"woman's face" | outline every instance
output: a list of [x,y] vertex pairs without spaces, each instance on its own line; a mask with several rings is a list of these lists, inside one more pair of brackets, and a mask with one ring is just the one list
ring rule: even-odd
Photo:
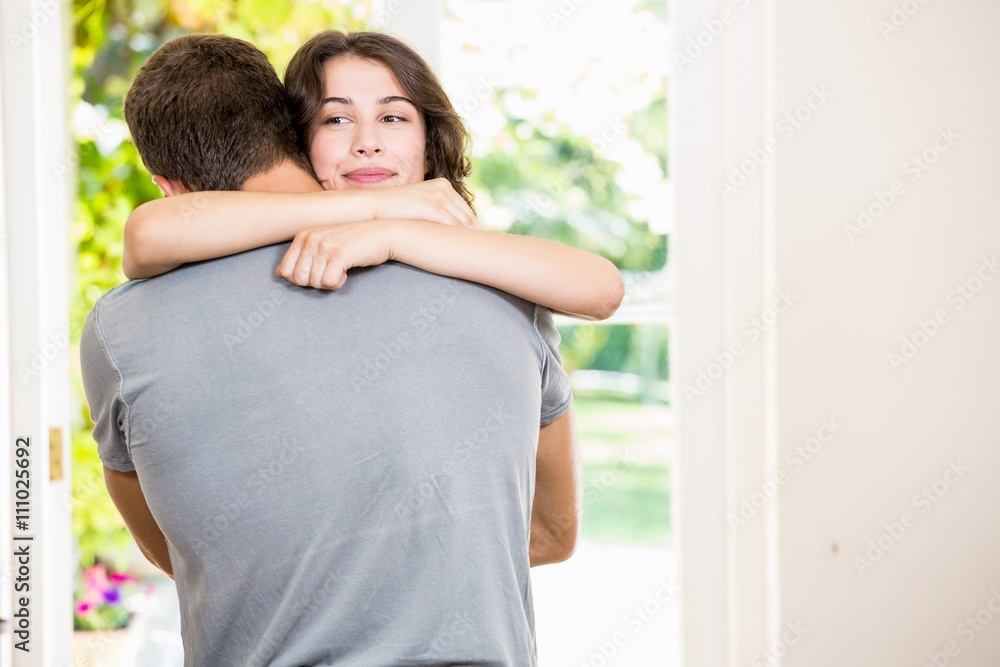
[[316,174],[325,189],[375,188],[416,183],[425,180],[425,125],[421,114],[401,89],[392,73],[384,65],[348,55],[333,59],[325,65],[325,81],[324,98],[310,145],[310,159]]

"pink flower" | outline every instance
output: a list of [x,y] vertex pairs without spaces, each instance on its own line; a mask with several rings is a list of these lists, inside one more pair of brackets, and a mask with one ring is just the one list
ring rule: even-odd
[[123,573],[117,572],[113,572],[108,576],[112,582],[119,583],[136,583],[138,580],[130,575]]
[[79,601],[76,606],[76,613],[81,616],[86,616],[93,608],[93,603],[86,601]]
[[106,568],[102,563],[88,568],[84,570],[84,578],[88,589],[102,591],[107,589],[110,585],[108,579]]

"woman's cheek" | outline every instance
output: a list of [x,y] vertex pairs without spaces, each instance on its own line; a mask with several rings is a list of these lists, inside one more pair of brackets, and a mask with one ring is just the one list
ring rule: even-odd
[[332,177],[335,172],[327,155],[322,150],[318,150],[314,142],[314,150],[311,151],[309,156],[310,162],[318,179],[327,189],[331,189],[335,187]]

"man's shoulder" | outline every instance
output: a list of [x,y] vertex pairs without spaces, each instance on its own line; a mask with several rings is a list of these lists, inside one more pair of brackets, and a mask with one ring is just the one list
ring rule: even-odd
[[131,291],[140,283],[146,280],[131,280],[113,287],[98,297],[88,314],[85,320],[81,333],[81,343],[87,336],[94,336],[101,337],[101,319],[106,316],[109,310],[113,310],[113,305],[117,300]]
[[164,320],[171,314],[185,320],[190,318],[211,319],[228,316],[231,309],[246,310],[265,300],[282,301],[286,313],[326,319],[344,314],[384,313],[415,317],[410,310],[427,308],[432,314],[445,308],[462,317],[494,325],[501,319],[516,320],[531,326],[535,317],[535,305],[503,291],[477,283],[436,274],[393,260],[376,266],[352,268],[343,287],[335,291],[296,286],[275,275],[275,270],[289,244],[278,244],[222,258],[184,265],[170,272],[150,279],[129,281],[110,290],[100,297],[87,320],[97,329],[146,329],[149,319]]

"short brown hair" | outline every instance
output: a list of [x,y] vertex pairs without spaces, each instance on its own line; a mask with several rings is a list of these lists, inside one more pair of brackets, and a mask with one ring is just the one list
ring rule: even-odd
[[319,33],[303,44],[292,57],[285,74],[285,83],[292,115],[302,150],[307,153],[324,99],[325,65],[331,60],[348,55],[384,65],[393,74],[399,85],[423,116],[426,130],[425,179],[446,178],[460,195],[471,205],[473,197],[464,181],[472,171],[467,152],[470,141],[469,133],[430,67],[414,50],[398,39],[381,33],[369,32],[343,33],[331,30]]
[[178,180],[191,191],[241,189],[248,178],[268,170],[287,158],[309,170],[308,161],[299,149],[295,131],[288,110],[285,90],[265,54],[248,42],[224,35],[190,34],[170,40],[157,49],[138,72],[124,102],[124,115],[137,149],[146,167],[152,174]]

